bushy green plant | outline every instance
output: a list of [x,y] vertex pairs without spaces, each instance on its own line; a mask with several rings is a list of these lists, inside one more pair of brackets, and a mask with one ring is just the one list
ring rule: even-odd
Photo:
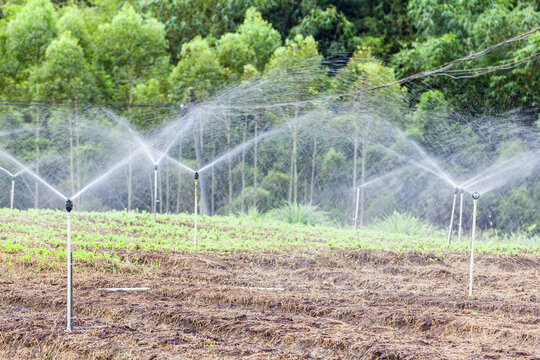
[[378,230],[384,230],[384,232],[417,236],[432,234],[438,231],[434,226],[408,213],[403,214],[395,211],[382,219],[375,222],[372,227]]
[[300,204],[296,202],[284,202],[281,207],[272,210],[267,214],[270,218],[288,223],[295,224],[314,225],[318,225],[327,223],[327,214],[317,206],[306,204]]

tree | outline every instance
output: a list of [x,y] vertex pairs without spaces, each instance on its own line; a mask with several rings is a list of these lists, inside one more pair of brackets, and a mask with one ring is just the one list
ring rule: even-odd
[[130,104],[134,102],[133,90],[138,84],[143,83],[157,72],[167,71],[168,56],[166,52],[168,44],[165,35],[164,25],[152,18],[145,20],[134,9],[131,5],[127,4],[116,14],[111,23],[100,24],[94,41],[94,57],[96,62],[111,78],[115,88],[110,95],[110,99],[124,101]]
[[[126,102],[130,105],[127,116],[131,117],[131,106],[134,102],[134,89],[140,84],[155,76],[168,70],[167,41],[165,37],[164,25],[152,18],[144,20],[142,16],[136,12],[130,4],[126,4],[115,16],[110,23],[103,24],[98,27],[97,34],[94,40],[94,59],[99,68],[111,79],[112,87],[109,91],[108,98],[113,100]],[[129,163],[128,172],[128,194],[127,209],[131,210],[131,163]]]
[[271,24],[264,20],[259,12],[254,7],[247,10],[244,21],[239,27],[238,30],[239,38],[253,50],[255,54],[255,66],[260,72],[264,69],[271,56],[281,43],[281,37],[278,31],[273,28]]
[[[40,84],[39,88],[43,99],[52,100],[62,100],[67,101],[74,105],[74,109],[70,106],[68,110],[68,121],[69,137],[71,193],[75,193],[81,188],[81,177],[79,143],[79,125],[78,106],[80,101],[87,101],[92,98],[94,92],[92,75],[82,49],[76,39],[67,31],[51,42],[47,48],[43,64],[33,76],[36,82]],[[72,125],[75,120],[75,127]]]
[[[7,48],[10,54],[16,61],[13,68],[14,73],[26,75],[25,70],[31,67],[35,68],[29,72],[38,71],[47,46],[56,34],[56,14],[54,8],[49,0],[32,0],[23,7],[8,24],[7,33],[8,40],[7,44]],[[40,134],[41,120],[37,110],[34,118],[35,126],[35,172],[39,177],[40,141]],[[22,91],[29,98],[36,94],[38,85],[34,82],[28,83],[19,77],[18,82]],[[39,200],[39,181],[36,180],[34,189],[35,193],[34,200],[34,207],[38,208]]]
[[[345,114],[341,120],[345,122],[345,128],[351,128],[353,148],[353,160],[352,187],[356,190],[360,186],[360,210],[359,225],[363,225],[364,215],[364,190],[362,186],[365,182],[366,165],[370,139],[380,116],[396,120],[403,101],[402,96],[406,89],[398,85],[391,86],[364,93],[359,91],[375,86],[395,81],[395,77],[393,69],[386,67],[383,63],[372,57],[369,49],[359,48],[353,55],[345,67],[340,70],[334,79],[335,92],[352,94],[348,103],[343,104]],[[357,180],[358,156],[360,150],[361,156],[360,185]],[[356,204],[353,200],[353,209]]]
[[[297,35],[293,40],[287,40],[286,45],[277,49],[268,64],[266,71],[268,76],[280,79],[287,90],[281,96],[281,100],[292,102],[289,111],[293,113],[284,116],[293,119],[289,123],[292,139],[292,146],[290,162],[290,175],[289,194],[288,198],[289,202],[297,202],[298,192],[297,140],[298,134],[298,121],[301,109],[301,105],[294,104],[294,102],[302,102],[313,98],[323,89],[327,82],[325,71],[322,65],[322,56],[318,53],[317,44],[312,36],[305,37],[301,35]],[[281,91],[283,89],[277,88],[276,91]]]

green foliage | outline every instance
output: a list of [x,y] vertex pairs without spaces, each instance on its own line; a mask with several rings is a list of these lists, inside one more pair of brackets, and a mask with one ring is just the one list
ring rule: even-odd
[[99,26],[95,40],[98,45],[94,49],[96,62],[111,78],[114,85],[120,91],[114,91],[113,94],[121,94],[121,99],[126,102],[133,103],[133,88],[139,83],[165,70],[168,59],[166,51],[167,47],[164,26],[156,20],[151,18],[146,20],[130,5],[126,4],[116,15],[111,22]]
[[301,204],[294,202],[284,202],[281,207],[272,210],[268,213],[268,217],[272,219],[285,222],[290,224],[319,225],[325,224],[328,222],[326,213],[315,206],[307,204]]
[[45,54],[46,49],[51,40],[56,36],[56,14],[54,8],[49,0],[31,0],[21,9],[9,23],[7,28],[8,46],[9,53],[22,65],[30,64],[39,66],[40,61]]
[[171,97],[176,101],[185,101],[187,98],[187,89],[192,86],[195,90],[199,100],[203,100],[222,86],[224,85],[226,78],[225,70],[220,64],[218,55],[213,47],[212,49],[207,40],[197,36],[196,38],[182,46],[181,59],[178,64],[173,70],[169,78],[171,90]]
[[403,214],[394,211],[383,219],[376,222],[372,225],[373,228],[390,233],[410,235],[413,236],[422,236],[427,237],[437,233],[439,230],[435,229],[432,225],[407,213]]
[[281,43],[281,35],[268,22],[264,20],[259,12],[254,7],[247,10],[243,24],[238,27],[239,39],[246,44],[252,49],[255,55],[255,65],[258,70],[262,71],[272,55]]

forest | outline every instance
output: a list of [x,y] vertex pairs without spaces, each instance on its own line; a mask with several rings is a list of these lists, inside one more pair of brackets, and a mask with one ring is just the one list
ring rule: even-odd
[[[203,199],[203,211],[210,215],[249,211],[248,207],[265,213],[283,203],[316,205],[326,211],[326,219],[343,225],[351,222],[338,215],[355,207],[354,202],[338,198],[366,182],[370,169],[379,174],[394,168],[373,144],[389,130],[372,120],[379,117],[420,145],[425,152],[468,174],[495,154],[503,159],[521,151],[537,151],[540,116],[540,30],[460,64],[457,71],[402,83],[344,101],[340,95],[387,83],[421,72],[432,70],[536,28],[540,23],[540,3],[531,0],[438,0],[380,1],[358,0],[329,1],[257,0],[143,0],[131,1],[99,0],[87,1],[13,0],[0,3],[0,131],[12,132],[2,140],[2,147],[19,155],[25,164],[42,162],[41,174],[60,178],[57,163],[44,160],[69,149],[70,170],[61,186],[76,194],[92,176],[91,161],[113,151],[114,146],[91,138],[82,146],[82,137],[73,138],[72,122],[81,127],[89,120],[109,126],[110,116],[96,110],[105,107],[143,133],[152,133],[196,104],[248,103],[242,96],[254,101],[305,104],[263,112],[221,113],[225,120],[220,127],[210,124],[201,130],[202,149],[182,141],[171,156],[185,162],[191,159],[200,168],[217,155],[284,123],[286,119],[307,119],[299,126],[289,124],[287,134],[265,148],[242,150],[242,159],[215,173]],[[488,199],[490,211],[481,216],[480,227],[494,227],[507,231],[540,232],[540,186],[537,175],[524,179],[511,189],[504,189],[506,196]],[[409,197],[373,194],[370,202],[381,206],[361,205],[366,222],[398,209],[446,226],[448,208],[436,205],[452,193],[444,194],[427,197],[413,204]],[[190,211],[181,198],[192,186],[163,175],[160,200],[163,212]],[[88,209],[114,208],[147,209],[152,200],[136,199],[131,189],[112,203],[86,198]],[[63,143],[54,128],[69,122],[70,144]],[[24,207],[39,207],[37,182]],[[12,131],[25,128],[40,129],[27,136]],[[320,122],[310,124],[309,117],[330,119],[322,126]],[[359,111],[354,102],[370,103]],[[414,183],[419,190],[428,186],[422,181]],[[0,199],[5,205],[9,194],[0,194]],[[529,159],[534,173],[538,161]],[[444,157],[459,153],[454,162]]]

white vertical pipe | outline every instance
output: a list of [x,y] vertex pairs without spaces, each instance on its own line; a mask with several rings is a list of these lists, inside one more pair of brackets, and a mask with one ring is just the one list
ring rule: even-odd
[[463,190],[461,190],[460,197],[460,206],[459,221],[458,240],[460,242],[461,242],[462,234],[462,224],[463,206],[463,199],[464,193],[463,195]]
[[194,210],[194,249],[198,248],[197,247],[197,236],[198,226],[197,222],[198,212],[198,180],[195,180],[195,191]]
[[72,262],[71,239],[71,215],[69,211],[67,214],[67,332],[72,331],[73,298],[72,285]]
[[13,210],[14,206],[14,198],[15,182],[15,178],[16,177],[12,176],[11,186],[10,201],[10,209]]
[[476,220],[476,215],[478,199],[474,199],[473,202],[473,214],[472,231],[471,246],[470,244],[471,249],[470,266],[469,293],[469,297],[472,297],[473,280],[474,260],[474,244],[475,240]]
[[154,172],[154,210],[154,221],[157,221],[157,214],[156,216],[157,210],[157,201],[158,191],[157,187],[158,173],[158,165],[155,165]]
[[354,222],[354,228],[356,231],[357,227],[357,224],[359,209],[360,188],[360,187],[357,188],[356,197],[355,213]]
[[449,227],[448,239],[447,244],[450,245],[451,238],[453,227],[453,222],[455,210],[456,201],[457,197],[457,188],[456,191],[453,196],[453,201],[451,213],[451,217]]

